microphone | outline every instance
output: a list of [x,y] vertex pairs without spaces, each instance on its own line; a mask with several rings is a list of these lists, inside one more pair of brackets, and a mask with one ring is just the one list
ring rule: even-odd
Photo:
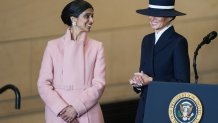
[[213,31],[211,32],[203,38],[203,40],[201,44],[209,44],[211,41],[212,40],[216,38],[217,36],[217,32],[215,31]]

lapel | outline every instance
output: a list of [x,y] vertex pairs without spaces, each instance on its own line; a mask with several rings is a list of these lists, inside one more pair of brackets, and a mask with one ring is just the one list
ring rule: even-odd
[[154,50],[154,54],[158,53],[158,52],[167,47],[170,42],[172,41],[171,38],[173,34],[175,31],[173,26],[171,27],[164,32],[159,39],[155,46]]
[[78,37],[78,41],[75,41],[71,40],[71,34],[69,29],[68,29],[62,40],[63,50],[62,49],[63,59],[62,69],[63,73],[63,82],[71,83],[71,84],[76,82],[75,88],[82,88],[83,85],[85,80],[85,73],[84,75],[85,65],[84,48],[87,38],[87,33],[83,32],[81,33],[79,39]]
[[[155,46],[155,33],[152,33],[150,37],[149,35],[149,37],[146,47],[147,45],[146,50],[148,53],[149,54],[153,55],[153,51]],[[150,52],[151,53],[148,52],[149,50]]]

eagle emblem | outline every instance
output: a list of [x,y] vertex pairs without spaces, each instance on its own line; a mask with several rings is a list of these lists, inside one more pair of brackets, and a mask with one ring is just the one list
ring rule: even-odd
[[192,104],[186,101],[184,102],[183,102],[178,106],[180,106],[180,110],[178,110],[178,116],[184,120],[182,121],[187,121],[188,120],[189,121],[194,115],[193,111],[192,113],[193,105]]
[[171,100],[168,111],[170,120],[173,123],[199,123],[201,119],[203,111],[202,105],[201,102],[197,96],[189,92],[183,92],[178,94]]

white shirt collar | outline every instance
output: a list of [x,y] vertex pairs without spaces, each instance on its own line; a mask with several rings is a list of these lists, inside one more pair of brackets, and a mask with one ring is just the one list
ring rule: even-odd
[[161,30],[157,32],[156,30],[155,32],[155,44],[156,44],[160,37],[166,30],[172,26],[171,24],[170,24],[166,26]]

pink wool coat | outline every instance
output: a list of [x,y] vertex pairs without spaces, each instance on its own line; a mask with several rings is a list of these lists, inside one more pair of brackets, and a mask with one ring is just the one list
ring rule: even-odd
[[57,116],[60,111],[68,105],[72,105],[76,110],[78,114],[78,118],[79,123],[104,123],[102,112],[100,106],[98,102],[104,90],[105,84],[105,66],[104,51],[102,43],[94,40],[87,37],[86,33],[82,33],[77,42],[71,40],[71,36],[69,28],[64,36],[54,40],[48,42],[47,46],[45,50],[41,66],[38,82],[38,88],[39,94],[42,99],[45,103],[45,115],[46,123],[64,123],[66,122]]

